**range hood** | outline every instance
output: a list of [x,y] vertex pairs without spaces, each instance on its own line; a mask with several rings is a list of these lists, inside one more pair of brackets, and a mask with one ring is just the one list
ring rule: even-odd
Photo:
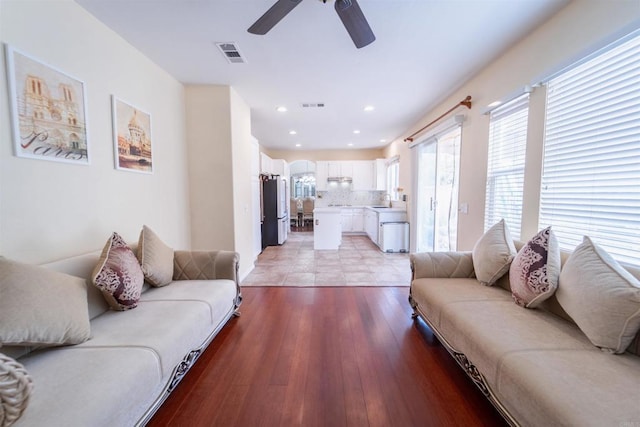
[[335,176],[333,177],[329,177],[327,178],[327,182],[332,183],[330,182],[344,183],[342,182],[351,183],[352,181],[352,177],[341,176],[339,177]]

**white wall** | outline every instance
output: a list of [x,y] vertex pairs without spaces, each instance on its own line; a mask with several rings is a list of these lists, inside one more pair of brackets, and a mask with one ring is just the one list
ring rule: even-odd
[[[136,241],[142,225],[147,224],[156,231],[166,243],[176,248],[190,248],[190,227],[185,130],[184,93],[183,86],[79,6],[70,0],[48,1],[24,1],[2,0],[0,4],[0,40],[85,82],[87,95],[88,135],[91,165],[84,166],[14,157],[9,115],[4,57],[0,69],[0,223],[0,253],[7,257],[28,262],[39,263],[102,248],[111,232],[117,231],[128,241]],[[148,175],[114,170],[110,96],[113,94],[151,114],[154,174]]]
[[191,204],[192,238],[193,249],[217,249],[234,250],[240,254],[240,277],[244,278],[253,268],[253,237],[251,173],[251,162],[252,142],[250,118],[250,108],[230,86],[204,85],[187,85],[186,90],[187,136],[189,156],[189,168]]
[[[469,214],[459,216],[458,233],[458,250],[470,250],[483,231],[486,174],[488,145],[489,117],[482,114],[484,108],[493,101],[501,99],[531,83],[537,78],[579,59],[587,53],[640,26],[640,3],[636,0],[592,0],[573,2],[498,58],[436,106],[431,107],[425,117],[385,149],[385,157],[400,155],[400,186],[404,187],[411,203],[416,199],[412,185],[412,153],[403,139],[430,122],[469,95],[473,96],[473,107],[470,111],[463,107],[460,111],[467,115],[462,132],[460,187],[459,202],[469,204]],[[544,119],[544,89],[536,89],[531,98],[525,183],[523,226],[523,239],[527,239],[537,232],[538,205]]]
[[252,207],[255,202],[252,198],[252,173],[251,169],[253,144],[254,139],[251,134],[251,117],[249,105],[231,88],[230,92],[231,112],[231,122],[233,171],[234,232],[235,250],[240,254],[240,275],[242,279],[254,268],[254,225]]
[[234,238],[233,174],[232,167],[230,87],[211,85],[186,85],[187,140],[189,155],[189,169],[192,231],[191,233],[193,249],[200,250],[218,249],[233,250],[235,245]]

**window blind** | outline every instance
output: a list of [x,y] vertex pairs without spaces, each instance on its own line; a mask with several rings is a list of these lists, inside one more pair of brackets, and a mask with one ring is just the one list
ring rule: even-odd
[[636,37],[605,52],[548,81],[546,116],[545,148],[541,195],[540,227],[552,226],[562,248],[572,250],[586,234],[621,262],[640,267],[640,36]]
[[485,231],[501,219],[505,219],[513,238],[521,238],[521,225],[527,132],[529,101],[529,95],[525,94],[490,112],[489,148],[485,208]]

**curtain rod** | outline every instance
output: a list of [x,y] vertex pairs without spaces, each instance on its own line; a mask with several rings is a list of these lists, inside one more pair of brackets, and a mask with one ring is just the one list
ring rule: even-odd
[[463,101],[461,101],[453,107],[443,114],[437,118],[408,137],[404,139],[404,142],[413,142],[415,136],[422,132],[426,129],[440,120],[460,106],[465,106],[470,109],[472,108],[471,96],[467,96]]

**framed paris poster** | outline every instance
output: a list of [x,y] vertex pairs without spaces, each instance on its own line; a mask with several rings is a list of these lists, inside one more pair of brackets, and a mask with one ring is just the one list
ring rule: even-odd
[[5,44],[10,104],[12,116],[12,135],[15,155],[19,157],[65,162],[83,165],[89,164],[89,146],[88,142],[85,86],[83,82],[65,73]]
[[144,173],[153,173],[152,149],[151,126],[151,115],[112,95],[113,121],[114,149],[115,165],[116,169]]

